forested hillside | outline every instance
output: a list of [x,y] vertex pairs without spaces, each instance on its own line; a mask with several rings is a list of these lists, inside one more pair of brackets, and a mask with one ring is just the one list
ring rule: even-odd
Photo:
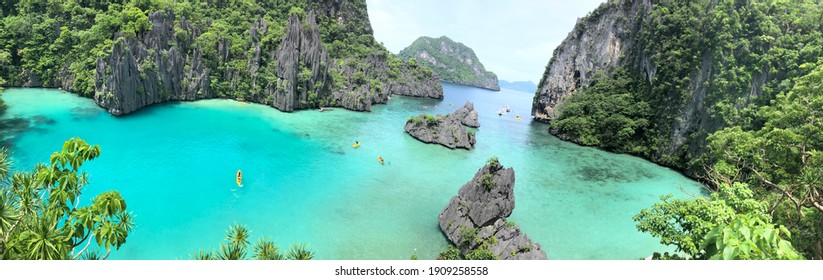
[[472,49],[462,43],[456,42],[445,36],[434,38],[423,36],[417,39],[409,46],[405,48],[398,53],[398,57],[405,59],[416,59],[416,61],[434,70],[438,77],[442,80],[454,83],[489,89],[498,91],[500,89],[498,82],[497,75],[491,71],[487,71]]
[[205,98],[232,98],[266,104],[285,111],[323,106],[340,106],[354,110],[369,110],[372,103],[386,103],[390,94],[443,97],[439,83],[426,69],[400,61],[374,40],[364,1],[259,0],[207,1],[112,0],[105,1],[5,0],[2,6],[0,43],[0,76],[7,86],[56,87],[90,97],[114,114],[125,114],[147,105],[172,100],[193,100]]
[[[581,20],[554,54],[547,68],[534,101],[533,113],[538,119],[550,122],[554,133],[565,139],[614,151],[637,154],[666,165],[674,166],[706,181],[715,190],[744,182],[743,189],[752,191],[752,198],[764,203],[762,212],[730,205],[746,217],[724,216],[708,222],[708,228],[742,226],[759,227],[772,222],[786,226],[792,233],[792,242],[807,258],[820,258],[823,220],[823,187],[819,178],[823,176],[820,151],[823,147],[823,99],[820,85],[823,80],[823,5],[818,1],[670,1],[617,0],[606,3]],[[685,236],[673,237],[672,233],[696,228],[675,218],[691,215],[706,218],[707,208],[673,207],[678,203],[669,203],[670,209],[657,205],[654,212],[639,216],[642,230],[661,236],[668,245]],[[690,257],[709,257],[699,250],[700,243],[692,239],[696,247]],[[730,204],[746,196],[736,196],[717,197]],[[767,219],[756,222],[755,213],[766,213]]]

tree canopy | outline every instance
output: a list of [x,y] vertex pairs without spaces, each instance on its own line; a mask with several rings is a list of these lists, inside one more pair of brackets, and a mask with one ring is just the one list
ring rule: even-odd
[[[87,174],[79,169],[85,162],[95,159],[100,155],[100,146],[90,145],[80,138],[71,138],[64,143],[62,150],[52,154],[47,164],[38,163],[29,171],[10,173],[11,161],[7,150],[0,151],[0,259],[76,259],[82,256],[92,259],[107,258],[112,249],[118,249],[123,245],[134,226],[132,213],[127,210],[125,201],[118,191],[106,191],[92,198],[90,205],[81,203],[80,196],[88,182]],[[92,242],[106,250],[105,255],[100,256],[87,251]]]
[[315,253],[308,244],[302,243],[292,244],[288,252],[283,252],[275,242],[265,237],[260,238],[252,247],[252,255],[248,256],[250,241],[250,237],[251,231],[246,226],[235,223],[226,231],[225,242],[220,244],[217,250],[212,251],[200,249],[195,253],[191,255],[191,258],[197,260],[245,260],[250,258],[256,260],[310,260],[314,258]]

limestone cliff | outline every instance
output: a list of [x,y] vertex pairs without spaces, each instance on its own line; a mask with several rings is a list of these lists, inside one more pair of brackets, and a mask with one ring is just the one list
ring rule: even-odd
[[[193,100],[214,97],[209,90],[209,77],[210,69],[203,65],[201,51],[197,46],[189,50],[184,50],[179,47],[172,47],[178,40],[174,33],[174,14],[170,11],[157,11],[149,16],[153,28],[138,38],[125,38],[122,33],[115,35],[116,39],[108,59],[98,58],[96,67],[94,100],[100,106],[108,109],[111,114],[116,115],[126,114],[148,105],[173,100]],[[178,27],[190,38],[198,36],[201,31],[185,19],[181,19]]]
[[497,91],[500,90],[497,77],[493,72],[487,71],[472,49],[459,42],[455,42],[445,36],[438,38],[427,37],[423,36],[414,41],[410,46],[400,51],[398,55],[400,58],[407,59],[414,58],[417,62],[432,68],[435,72],[442,80],[454,83],[489,89]]
[[[628,93],[633,101],[648,104],[649,114],[638,122],[640,127],[625,127],[627,133],[637,133],[623,139],[595,145],[625,147],[619,151],[639,154],[656,162],[679,168],[689,173],[703,170],[695,160],[706,151],[708,135],[729,125],[757,126],[745,112],[767,105],[779,93],[790,89],[795,78],[811,71],[801,65],[816,63],[823,50],[806,46],[821,45],[819,23],[789,3],[776,3],[780,8],[757,4],[741,10],[740,3],[732,1],[685,2],[681,1],[655,2],[648,0],[610,0],[577,22],[575,27],[555,50],[546,68],[533,101],[532,113],[537,121],[552,122],[561,118],[560,113],[572,96],[585,94],[595,80],[602,78],[605,83],[616,84],[615,72],[627,80],[629,88],[613,94]],[[582,118],[592,114],[583,100],[571,107],[578,111],[569,113]],[[606,129],[583,128],[576,132],[595,137],[612,133]],[[579,142],[580,137],[568,137],[553,126],[553,132],[566,139]],[[623,115],[615,114],[602,122],[622,122]],[[780,18],[800,18],[794,22],[798,27],[791,27]],[[807,9],[820,9],[820,3],[805,3]],[[787,58],[784,53],[805,53]],[[749,24],[754,18],[759,24]],[[574,122],[585,126],[586,121]]]
[[[645,18],[651,5],[649,1],[637,1],[627,0],[625,4],[620,1],[610,1],[603,4],[588,16],[578,20],[575,27],[561,44],[556,48],[540,81],[532,107],[532,115],[539,121],[549,121],[557,116],[556,109],[562,102],[564,98],[588,87],[597,71],[609,72],[620,66],[627,64],[627,55],[635,43],[631,36],[637,23],[628,19]],[[654,69],[646,69],[650,76],[654,76]]]
[[[36,14],[37,20],[56,24],[41,36],[0,49],[0,53],[21,53],[21,48],[37,43],[39,49],[56,50],[44,59],[42,55],[12,56],[13,65],[0,65],[0,76],[12,86],[57,87],[89,97],[115,115],[126,114],[152,104],[176,100],[186,101],[209,98],[226,98],[265,104],[287,112],[295,110],[334,106],[360,111],[369,111],[372,104],[387,103],[391,94],[435,98],[443,98],[442,88],[436,76],[424,66],[405,62],[395,57],[374,40],[364,0],[343,1],[299,0],[277,1],[223,2],[213,5],[156,5],[149,3],[117,3],[102,0],[84,13],[77,9],[63,13]],[[106,19],[88,21],[87,17],[95,13]]]
[[515,205],[514,191],[515,177],[513,168],[505,168],[494,158],[477,172],[473,179],[460,188],[458,195],[453,197],[437,218],[441,229],[450,241],[458,247],[463,255],[481,247],[485,247],[500,259],[533,260],[546,260],[547,256],[538,243],[532,242],[528,236],[520,231],[519,226],[505,220],[513,213]]

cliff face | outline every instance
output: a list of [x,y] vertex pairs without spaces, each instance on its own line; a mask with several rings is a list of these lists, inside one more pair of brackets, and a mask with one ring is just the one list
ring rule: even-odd
[[[578,20],[577,24],[560,46],[556,48],[538,86],[532,108],[532,115],[539,121],[549,121],[557,116],[556,108],[562,103],[564,98],[588,87],[597,71],[609,73],[616,68],[627,64],[627,55],[632,49],[635,41],[632,36],[637,23],[628,19],[642,18],[646,16],[651,6],[650,1],[635,1],[627,0],[627,4],[620,1],[610,1],[602,5],[588,17]],[[654,69],[647,69],[650,77],[654,76]]]
[[[111,114],[116,115],[126,114],[148,105],[173,100],[193,100],[213,97],[209,90],[209,76],[210,70],[203,65],[200,48],[196,47],[188,50],[181,48],[177,37],[174,33],[174,14],[169,11],[157,12],[149,15],[152,25],[152,29],[138,38],[128,39],[119,33],[108,59],[97,59],[94,100],[100,106],[108,109]],[[183,18],[179,26],[189,38],[195,38],[200,35],[200,30]]]
[[454,83],[489,89],[498,91],[500,89],[497,77],[493,72],[487,71],[477,57],[472,49],[466,46],[461,43],[455,42],[445,36],[438,38],[432,38],[423,36],[414,41],[410,46],[400,51],[398,55],[400,58],[407,59],[414,58],[417,62],[432,68],[435,72],[442,80]]
[[[706,152],[706,139],[711,133],[730,125],[757,126],[746,112],[768,104],[779,93],[790,89],[795,78],[809,72],[799,64],[816,63],[823,50],[807,47],[819,45],[820,26],[802,10],[820,9],[820,3],[804,2],[805,8],[798,9],[794,4],[784,3],[778,8],[760,3],[753,4],[744,9],[734,1],[678,2],[654,2],[647,0],[610,0],[579,21],[554,53],[546,68],[533,101],[532,113],[536,120],[550,123],[566,118],[570,120],[560,132],[553,125],[553,132],[566,139],[580,142],[574,137],[565,137],[570,130],[569,123],[585,125],[587,110],[594,110],[585,98],[570,98],[576,95],[584,95],[594,81],[602,81],[611,85],[620,84],[619,79],[628,79],[628,88],[614,94],[626,93],[634,100],[648,104],[648,118],[639,121],[642,128],[626,126],[628,132],[638,133],[622,140],[628,143],[599,143],[630,148],[619,151],[640,154],[656,162],[682,169],[689,173],[703,171],[696,159]],[[611,133],[583,127],[573,133],[577,135],[602,136]],[[635,114],[646,113],[621,109],[597,109],[597,110]],[[565,116],[560,115],[566,103],[574,109]],[[615,114],[609,121],[628,123],[618,118],[627,116]],[[780,18],[798,18],[791,25]],[[785,57],[786,52],[800,54]],[[754,20],[760,24],[750,24]]]
[[[56,87],[94,98],[95,102],[115,115],[127,114],[148,105],[176,100],[186,101],[209,98],[227,98],[264,104],[286,111],[334,106],[360,111],[369,111],[372,104],[387,103],[391,94],[435,98],[443,98],[442,88],[438,79],[430,70],[422,66],[405,62],[393,56],[373,38],[364,0],[348,1],[287,0],[275,3],[266,1],[238,2],[223,2],[208,6],[128,4],[101,1],[90,8],[107,20],[87,21],[88,12],[69,11],[65,13],[20,15],[34,18],[34,22],[56,23],[39,37],[18,36],[22,27],[13,34],[0,33],[0,42],[12,35],[23,38],[8,45],[11,63],[0,67],[0,77],[7,78],[11,86]],[[20,50],[28,45],[37,45],[43,49],[56,49],[46,59],[41,55],[19,56]],[[65,27],[67,22],[79,22]]]

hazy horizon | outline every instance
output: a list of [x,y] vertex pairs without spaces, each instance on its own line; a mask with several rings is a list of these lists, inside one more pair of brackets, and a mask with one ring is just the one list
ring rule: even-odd
[[528,0],[496,1],[483,0],[479,1],[464,0],[446,1],[425,0],[413,1],[367,0],[369,16],[376,40],[383,43],[390,52],[396,54],[422,35],[435,38],[446,36],[473,49],[487,70],[496,73],[499,79],[513,82],[520,81],[531,81],[537,85],[555,48],[565,39],[576,23],[577,19],[585,16],[605,0],[590,0],[576,1],[572,3],[564,1],[532,1]]

